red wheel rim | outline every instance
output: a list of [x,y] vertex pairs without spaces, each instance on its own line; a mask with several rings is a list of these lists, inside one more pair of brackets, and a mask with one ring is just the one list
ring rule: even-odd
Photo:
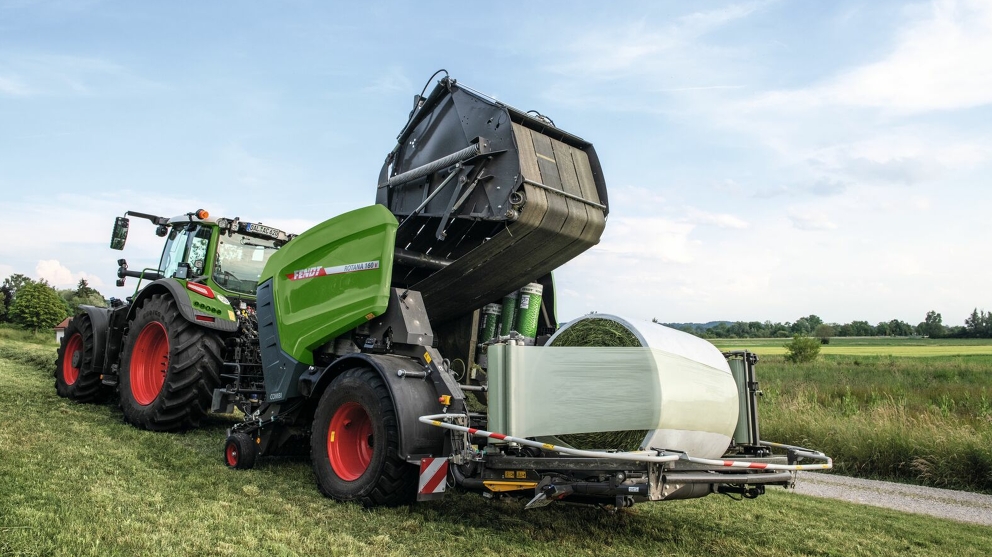
[[67,385],[72,385],[77,381],[80,369],[72,364],[77,352],[81,352],[83,341],[80,333],[74,333],[67,342],[63,357],[62,371],[64,380]]
[[142,329],[136,341],[131,355],[130,370],[131,391],[137,403],[146,406],[152,403],[158,396],[162,389],[169,364],[169,343],[167,334],[163,325],[158,322],[150,322]]
[[227,445],[225,452],[226,461],[229,467],[236,467],[238,463],[238,459],[239,455],[237,448],[233,442],[232,442]]
[[355,481],[367,470],[374,451],[372,422],[366,410],[356,402],[347,402],[338,408],[332,417],[328,431],[327,448],[331,467],[338,477],[346,481]]

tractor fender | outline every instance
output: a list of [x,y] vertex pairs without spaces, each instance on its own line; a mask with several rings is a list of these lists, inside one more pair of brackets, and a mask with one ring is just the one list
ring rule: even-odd
[[104,366],[104,360],[106,341],[109,330],[109,323],[110,309],[100,307],[85,305],[79,306],[80,312],[85,314],[90,321],[92,327],[94,348],[93,359],[94,369],[102,370]]
[[[155,294],[167,293],[174,299],[182,316],[187,320],[199,326],[224,332],[234,332],[238,330],[239,322],[218,319],[213,315],[200,312],[195,310],[191,304],[189,291],[182,284],[170,278],[163,278],[150,283],[136,294],[128,310],[128,321],[133,319],[137,309],[144,300]],[[195,319],[197,315],[214,318],[214,321],[203,321]]]
[[401,377],[398,370],[420,371],[423,366],[414,359],[395,355],[354,354],[340,358],[325,368],[314,370],[303,375],[299,382],[299,392],[317,401],[334,378],[350,368],[366,367],[377,371],[382,377],[390,393],[396,417],[399,436],[399,457],[416,464],[422,458],[444,456],[444,430],[419,422],[419,417],[443,411],[434,386],[430,380],[418,378]]

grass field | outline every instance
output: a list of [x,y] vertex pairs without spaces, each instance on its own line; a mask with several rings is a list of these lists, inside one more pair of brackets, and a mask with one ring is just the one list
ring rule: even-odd
[[[831,339],[830,343],[821,347],[821,355],[830,356],[836,355],[919,357],[978,355],[992,355],[992,342],[988,339],[937,339],[870,337],[860,337],[846,338],[840,337]],[[785,345],[790,339],[712,339],[713,343],[723,351],[732,350],[747,349],[762,356],[767,355],[786,355]]]
[[837,472],[857,476],[908,481],[932,486],[992,492],[992,343],[988,340],[872,339],[833,339],[815,363],[797,365],[785,363],[781,339],[750,339],[716,343],[723,350],[751,347],[761,358],[758,368],[759,383],[766,395],[760,403],[762,438],[812,446],[833,455]]
[[339,504],[318,495],[307,461],[268,458],[252,471],[228,471],[220,457],[225,421],[188,434],[163,434],[139,431],[123,423],[118,409],[111,405],[78,405],[55,397],[49,370],[53,357],[53,347],[0,335],[0,550],[0,555],[502,555],[627,555],[634,554],[735,556],[757,552],[764,555],[987,555],[989,529],[857,505],[806,498],[778,490],[754,501],[733,501],[725,497],[645,505],[614,515],[587,508],[559,506],[524,512],[520,500],[487,500],[475,494],[454,494],[442,501],[395,509],[364,510],[354,504]]

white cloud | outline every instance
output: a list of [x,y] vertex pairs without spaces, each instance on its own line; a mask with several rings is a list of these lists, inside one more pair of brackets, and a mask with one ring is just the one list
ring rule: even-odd
[[44,279],[54,287],[59,288],[73,287],[77,285],[81,279],[85,279],[91,287],[97,288],[103,285],[103,283],[99,276],[92,275],[85,272],[78,272],[74,273],[55,259],[48,260],[40,260],[35,268],[36,278]]
[[[382,70],[380,74],[373,79],[371,84],[366,89],[367,92],[378,93],[408,93],[413,90],[414,86],[413,84],[400,67],[393,66]],[[434,85],[434,81],[428,85],[427,93],[429,93]]]
[[[599,28],[585,33],[568,47],[574,58],[560,67],[559,71],[566,74],[581,70],[582,78],[614,79],[632,74],[644,75],[650,67],[656,69],[661,65],[671,62],[670,54],[685,48],[701,36],[729,23],[746,17],[767,2],[734,4],[715,10],[697,12],[680,17],[666,25],[658,26],[643,20],[620,27],[610,28]],[[738,87],[734,85],[716,85],[708,84],[704,86],[679,87],[675,90],[693,90],[715,88]]]
[[992,4],[984,0],[936,0],[927,16],[911,22],[899,31],[891,52],[881,59],[844,72],[833,78],[806,89],[772,92],[760,98],[759,103],[784,109],[835,105],[876,108],[909,112],[962,109],[985,105],[992,101]]
[[802,230],[813,231],[832,230],[837,228],[837,225],[832,222],[825,214],[812,212],[790,211],[789,218],[795,228]]
[[4,76],[0,75],[0,94],[6,94],[12,96],[26,96],[31,93],[30,89],[23,82],[18,76]]
[[691,223],[705,225],[712,225],[720,228],[735,229],[743,229],[748,228],[749,224],[742,219],[733,215],[724,213],[712,213],[690,207],[686,209],[687,216],[685,220]]
[[[654,259],[662,262],[687,263],[693,259],[689,251],[689,236],[695,225],[656,217],[619,217],[611,219],[600,244],[591,250],[600,254],[623,258]],[[607,262],[611,266],[614,262]]]

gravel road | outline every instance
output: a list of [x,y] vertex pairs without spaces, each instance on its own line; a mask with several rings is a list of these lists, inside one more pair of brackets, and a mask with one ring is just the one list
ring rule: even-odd
[[974,493],[855,478],[812,472],[799,472],[795,493],[818,497],[836,499],[913,513],[922,514],[963,522],[992,526],[992,496]]

